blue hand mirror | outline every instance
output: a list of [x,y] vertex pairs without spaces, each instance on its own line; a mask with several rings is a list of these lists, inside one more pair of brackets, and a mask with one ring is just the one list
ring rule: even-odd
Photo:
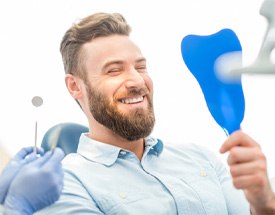
[[229,29],[223,29],[213,34],[204,36],[196,35],[188,35],[182,39],[181,47],[181,51],[183,59],[190,72],[191,72],[198,82],[202,90],[208,109],[212,116],[221,128],[223,128],[227,135],[239,129],[244,116],[245,107],[245,103],[241,80],[241,76],[230,80],[221,79],[217,72],[217,67],[215,67],[216,60],[224,54],[235,52],[241,52],[242,48],[239,39],[233,31]]

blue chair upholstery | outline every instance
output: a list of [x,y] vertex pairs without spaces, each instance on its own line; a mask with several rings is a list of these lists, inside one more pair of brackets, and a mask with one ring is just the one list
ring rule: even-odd
[[60,123],[50,128],[45,134],[42,140],[41,146],[45,151],[49,151],[55,147],[59,147],[63,150],[65,154],[73,153],[77,151],[78,144],[81,133],[90,131],[89,130],[89,128],[83,125],[76,123],[68,122],[64,122],[66,123]]

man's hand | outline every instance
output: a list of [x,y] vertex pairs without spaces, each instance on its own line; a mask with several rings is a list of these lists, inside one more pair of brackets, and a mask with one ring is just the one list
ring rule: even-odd
[[229,166],[233,181],[234,186],[238,189],[242,189],[244,191],[245,195],[251,206],[252,214],[275,214],[275,196],[273,192],[268,178],[267,171],[267,167],[266,158],[257,142],[243,132],[241,131],[236,131],[229,136],[222,146],[220,150],[221,153],[229,152],[228,160],[227,161]]

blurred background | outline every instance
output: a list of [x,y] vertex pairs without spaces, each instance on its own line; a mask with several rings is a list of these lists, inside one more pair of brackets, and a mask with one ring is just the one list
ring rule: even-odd
[[[154,82],[154,101],[156,116],[156,124],[153,135],[167,142],[193,142],[207,147],[215,152],[225,161],[226,155],[219,155],[217,151],[227,136],[216,123],[208,110],[201,90],[199,85],[182,60],[180,46],[182,38],[189,34],[199,34],[203,35],[212,34],[224,28],[229,28],[236,32],[242,45],[244,65],[248,65],[254,61],[257,56],[267,25],[265,18],[258,13],[263,0],[208,0],[162,1],[90,0],[10,0],[0,2],[0,67],[1,81],[0,88],[1,98],[0,121],[1,166],[22,147],[34,144],[35,121],[38,120],[38,146],[41,141],[45,132],[54,125],[61,122],[75,122],[87,125],[86,118],[76,103],[70,96],[65,87],[63,66],[59,49],[60,42],[66,30],[77,20],[94,12],[119,12],[124,15],[132,27],[132,38],[140,47],[148,61],[149,72]],[[274,130],[275,116],[275,74],[273,75],[243,75],[242,79],[246,105],[245,115],[242,125],[242,129],[260,143],[268,159],[268,169],[270,177],[275,177],[275,159],[274,154],[275,134]],[[34,96],[41,96],[44,101],[43,105],[37,108],[32,105],[31,101]]]

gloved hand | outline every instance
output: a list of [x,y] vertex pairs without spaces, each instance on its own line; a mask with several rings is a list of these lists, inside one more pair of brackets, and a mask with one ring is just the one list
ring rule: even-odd
[[61,161],[64,157],[64,153],[61,149],[57,148],[53,151],[49,151],[43,156],[38,158],[32,162],[27,164],[20,170],[15,178],[12,182],[4,203],[4,214],[13,215],[17,214],[24,215],[29,215],[55,202],[59,198],[61,191],[63,187],[63,173]]
[[[38,158],[38,156],[34,153],[33,152],[34,147],[25,147],[27,148],[22,148],[9,162],[5,168],[2,172],[0,176],[0,203],[3,204],[11,183],[14,178],[21,168],[25,165],[29,163]],[[43,153],[44,153],[42,149],[37,149],[37,154],[43,155]]]

